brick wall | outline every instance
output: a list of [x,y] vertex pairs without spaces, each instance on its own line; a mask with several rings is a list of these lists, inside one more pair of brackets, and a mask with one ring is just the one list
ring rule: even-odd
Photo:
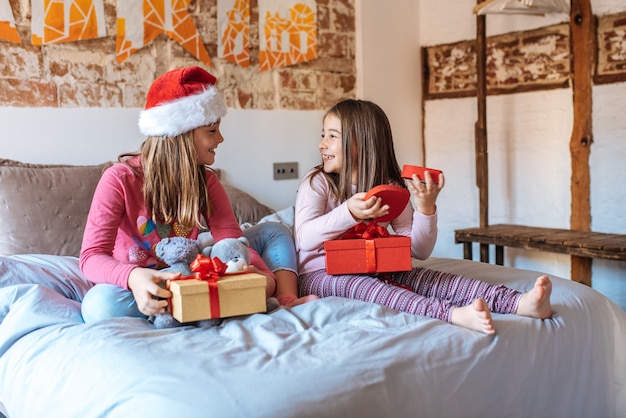
[[[156,77],[171,68],[192,65],[205,66],[167,36],[162,34],[150,44],[130,56],[126,61],[118,64],[115,57],[116,11],[116,0],[104,0],[108,36],[94,40],[39,46],[31,45],[31,20],[30,0],[9,0],[23,44],[16,44],[0,40],[0,106],[29,107],[143,107],[147,88]],[[355,19],[354,0],[317,0],[318,38],[318,56],[316,60],[288,67],[261,72],[258,63],[259,41],[257,0],[251,0],[251,67],[243,68],[217,58],[217,0],[192,0],[189,10],[216,68],[206,68],[219,78],[218,85],[226,98],[229,107],[239,109],[255,109],[324,110],[341,98],[354,96],[356,91],[355,38]]]

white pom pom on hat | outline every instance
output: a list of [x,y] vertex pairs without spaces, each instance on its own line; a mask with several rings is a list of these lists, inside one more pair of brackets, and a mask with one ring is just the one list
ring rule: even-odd
[[140,112],[138,124],[140,132],[147,136],[176,136],[202,126],[213,124],[226,115],[226,107],[224,99],[215,86],[217,79],[201,67],[191,66],[168,71],[155,80],[150,87],[147,97],[145,109]]

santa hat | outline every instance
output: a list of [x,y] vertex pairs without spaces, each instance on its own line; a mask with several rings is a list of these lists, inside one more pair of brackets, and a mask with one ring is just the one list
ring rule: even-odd
[[169,71],[157,78],[150,87],[147,97],[145,109],[140,112],[138,125],[141,133],[147,136],[176,136],[201,126],[205,126],[214,123],[226,114],[226,106],[223,98],[214,85],[218,79],[200,67],[192,66]]

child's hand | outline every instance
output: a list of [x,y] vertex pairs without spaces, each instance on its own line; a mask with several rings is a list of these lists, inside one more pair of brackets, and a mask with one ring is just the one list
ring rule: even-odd
[[137,267],[131,271],[128,281],[128,287],[132,292],[137,304],[139,311],[145,315],[150,316],[164,312],[168,303],[166,299],[171,297],[171,292],[165,289],[161,284],[167,280],[181,276],[181,273],[163,272],[153,269]]
[[389,205],[382,205],[382,199],[376,196],[373,196],[367,200],[363,200],[366,194],[367,193],[361,192],[362,193],[357,193],[350,197],[347,202],[348,207],[353,217],[357,220],[364,220],[378,218],[388,214],[389,210]]
[[421,182],[415,173],[411,180],[407,179],[406,183],[411,195],[412,202],[416,210],[426,215],[433,215],[436,210],[436,200],[440,191],[444,186],[445,181],[443,173],[439,174],[438,184],[433,182],[430,174],[427,170],[424,175],[425,183]]

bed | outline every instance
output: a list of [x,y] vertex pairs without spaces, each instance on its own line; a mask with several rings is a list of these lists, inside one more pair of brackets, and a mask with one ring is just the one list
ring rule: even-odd
[[[77,260],[83,225],[95,184],[104,166],[45,166],[0,159],[0,273],[0,411],[7,417],[400,417],[626,417],[626,313],[600,293],[580,284],[552,276],[554,318],[543,321],[509,315],[493,315],[498,334],[489,336],[431,319],[396,312],[378,305],[338,298],[327,298],[289,309],[226,319],[218,327],[157,329],[143,319],[122,318],[85,325],[80,314],[80,301],[91,284],[80,275]],[[413,264],[459,273],[524,290],[530,289],[539,273],[459,259],[433,258]],[[275,213],[237,188],[227,187],[241,224],[275,220],[289,223],[288,212]]]

